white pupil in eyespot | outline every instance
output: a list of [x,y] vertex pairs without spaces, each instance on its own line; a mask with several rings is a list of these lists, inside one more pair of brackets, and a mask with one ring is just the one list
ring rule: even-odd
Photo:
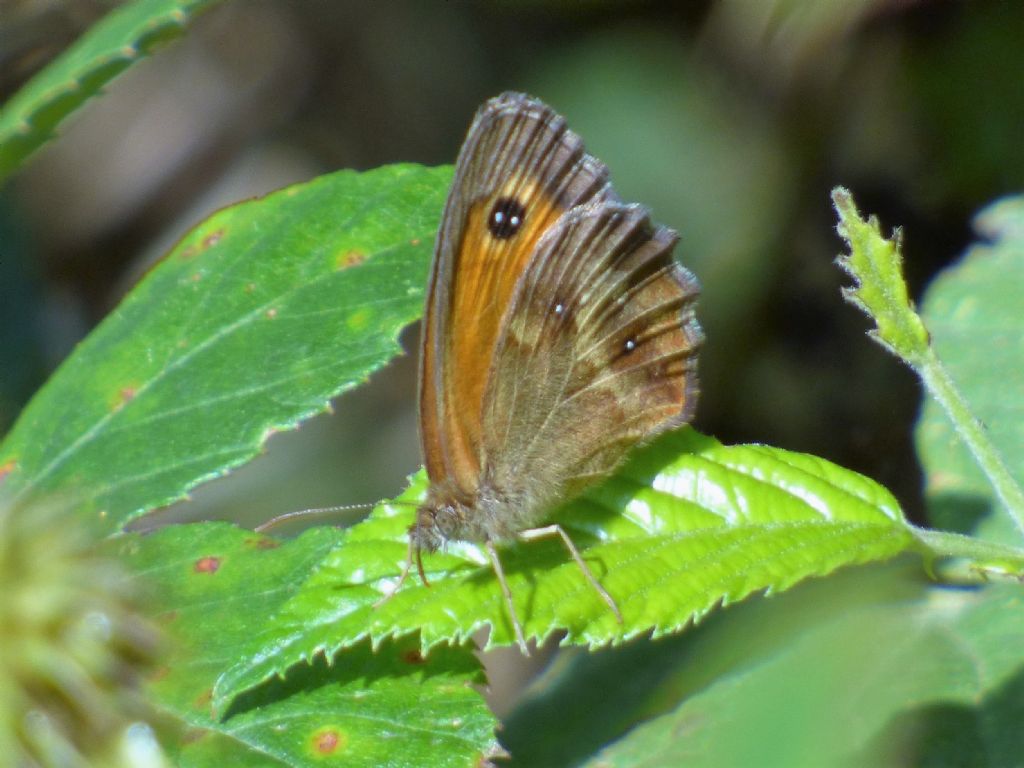
[[560,315],[564,313],[564,308],[563,304],[559,303],[555,305],[554,311],[556,315]]
[[624,347],[626,352],[632,352],[636,347],[636,342],[632,339],[628,339],[625,343]]
[[493,236],[498,239],[507,239],[516,235],[525,221],[526,210],[522,203],[514,198],[500,198],[495,202],[488,219],[488,229]]
[[520,216],[513,214],[509,217],[504,211],[496,211],[494,215],[494,222],[496,226],[505,226],[507,218],[507,227],[516,228],[521,224]]

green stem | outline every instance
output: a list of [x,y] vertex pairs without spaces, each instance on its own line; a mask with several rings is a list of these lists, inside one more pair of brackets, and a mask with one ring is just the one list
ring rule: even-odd
[[972,452],[979,466],[984,472],[1021,533],[1024,534],[1024,493],[1014,480],[999,452],[990,440],[984,427],[973,414],[947,371],[932,348],[928,347],[921,357],[911,363],[921,377],[929,391],[947,413],[957,432]]
[[911,531],[929,555],[939,558],[962,558],[967,559],[978,565],[1006,563],[1013,566],[1012,570],[1020,570],[1024,562],[1024,550],[1007,545],[950,532],[927,529],[911,526]]

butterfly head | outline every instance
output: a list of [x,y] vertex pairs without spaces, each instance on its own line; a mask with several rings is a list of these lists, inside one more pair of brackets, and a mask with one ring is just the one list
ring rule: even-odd
[[442,547],[448,540],[464,538],[463,528],[470,512],[465,505],[454,498],[452,494],[443,492],[436,486],[432,486],[427,498],[417,509],[416,521],[410,528],[409,535],[417,552],[424,550],[432,553]]
[[443,547],[448,540],[460,537],[461,528],[466,518],[467,511],[463,505],[451,500],[450,496],[437,493],[436,486],[432,486],[427,498],[417,509],[416,520],[409,530],[409,552],[406,573],[411,565],[414,555],[418,572],[424,584],[429,584],[422,562],[422,554],[425,549],[430,554]]

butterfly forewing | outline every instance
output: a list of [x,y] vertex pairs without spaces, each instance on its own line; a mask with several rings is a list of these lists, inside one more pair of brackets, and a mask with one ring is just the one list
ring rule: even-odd
[[460,495],[471,499],[479,486],[484,394],[501,328],[517,283],[532,259],[538,241],[567,210],[599,194],[606,186],[606,168],[584,152],[580,139],[566,129],[564,120],[543,104],[518,94],[507,94],[487,102],[476,117],[458,159],[455,177],[438,238],[428,293],[421,358],[420,393],[421,433],[428,474],[433,482],[443,482]]

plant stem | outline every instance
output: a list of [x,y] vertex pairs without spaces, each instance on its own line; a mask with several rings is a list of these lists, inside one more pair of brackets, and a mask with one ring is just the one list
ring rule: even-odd
[[1024,535],[1024,493],[1011,475],[999,451],[991,441],[984,427],[973,414],[947,371],[930,345],[925,353],[912,363],[931,394],[945,410],[960,437],[965,441],[980,467],[986,475],[1020,532]]
[[937,558],[964,558],[980,566],[987,564],[1004,564],[1011,566],[1011,570],[1019,572],[1024,569],[1024,550],[1003,544],[988,541],[960,534],[911,526],[912,532],[929,554]]

